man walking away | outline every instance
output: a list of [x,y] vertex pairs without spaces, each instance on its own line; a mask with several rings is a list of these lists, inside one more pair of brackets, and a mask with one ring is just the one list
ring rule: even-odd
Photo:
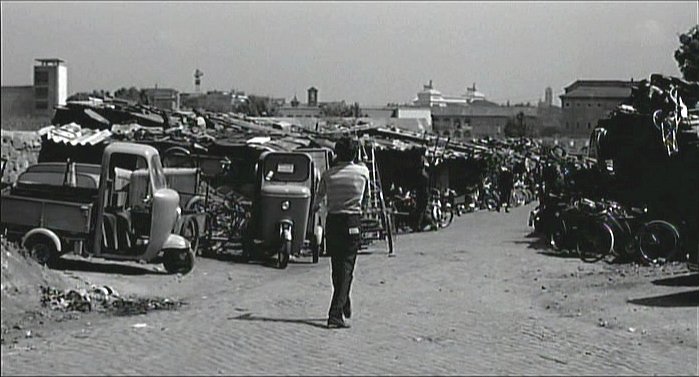
[[326,239],[327,251],[331,258],[333,293],[328,318],[328,328],[346,328],[350,326],[343,319],[350,318],[352,310],[349,296],[357,254],[361,241],[361,204],[369,179],[369,171],[363,163],[354,163],[358,153],[359,147],[358,142],[348,137],[344,137],[335,144],[336,162],[333,167],[325,171],[322,175],[312,209],[317,212],[323,199],[327,199]]

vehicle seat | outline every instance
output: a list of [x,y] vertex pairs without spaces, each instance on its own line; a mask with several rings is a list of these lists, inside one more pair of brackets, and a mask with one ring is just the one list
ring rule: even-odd
[[103,218],[102,231],[103,235],[102,239],[103,245],[106,249],[113,250],[117,250],[117,223],[116,216],[113,214],[105,212]]
[[120,208],[115,210],[113,214],[116,220],[116,225],[118,244],[119,249],[130,249],[133,243],[133,231],[131,218],[130,213],[122,208]]

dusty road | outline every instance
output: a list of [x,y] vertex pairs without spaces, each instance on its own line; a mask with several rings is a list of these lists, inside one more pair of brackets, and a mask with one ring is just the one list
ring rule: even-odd
[[2,346],[2,374],[187,374],[401,374],[454,374],[695,375],[699,374],[697,353],[699,292],[697,276],[689,274],[683,265],[654,268],[629,265],[585,264],[575,258],[550,255],[529,233],[526,222],[530,207],[521,207],[509,214],[480,212],[455,219],[451,227],[440,231],[400,236],[396,259],[379,252],[359,256],[352,294],[354,312],[351,329],[329,330],[324,328],[331,292],[329,260],[322,258],[319,265],[297,263],[282,271],[253,264],[240,264],[230,260],[200,259],[195,271],[181,279],[159,273],[160,267],[76,262],[68,273],[117,288],[121,293],[178,298],[189,304],[176,311],[160,311],[138,316],[118,317],[90,314],[71,321],[50,324],[37,329],[33,338]]

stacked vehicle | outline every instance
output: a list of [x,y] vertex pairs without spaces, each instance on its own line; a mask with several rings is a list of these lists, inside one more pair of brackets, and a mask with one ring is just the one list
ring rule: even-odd
[[[652,74],[649,79],[639,83],[626,103],[622,104],[605,119],[601,120],[590,138],[592,165],[571,167],[565,160],[549,157],[547,164],[559,167],[554,179],[544,179],[544,191],[538,207],[530,215],[530,225],[537,231],[543,233],[553,248],[576,250],[584,261],[596,261],[610,255],[614,260],[637,260],[651,264],[661,264],[671,260],[683,260],[688,257],[689,267],[696,268],[699,249],[699,153],[699,83],[689,83],[680,79]],[[569,166],[567,178],[561,171],[562,166]]]
[[35,259],[43,264],[54,264],[62,254],[73,251],[77,254],[105,259],[142,261],[152,263],[162,262],[167,271],[173,273],[188,273],[194,266],[194,255],[189,242],[181,236],[173,233],[177,225],[183,223],[179,194],[168,187],[158,152],[154,147],[118,142],[105,147],[101,165],[74,163],[40,163],[30,167],[20,175],[16,183],[2,192],[1,228],[10,240],[19,240]]

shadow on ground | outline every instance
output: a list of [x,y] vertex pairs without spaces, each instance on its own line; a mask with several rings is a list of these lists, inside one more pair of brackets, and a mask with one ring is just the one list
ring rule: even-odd
[[531,233],[526,236],[527,240],[520,240],[510,241],[514,244],[521,245],[526,245],[528,249],[538,250],[537,254],[561,258],[578,258],[577,254],[573,252],[562,250],[563,251],[558,251],[552,248],[545,238],[535,233]]
[[323,318],[301,319],[274,318],[272,318],[255,316],[249,313],[248,313],[237,316],[227,318],[230,320],[258,321],[263,322],[278,322],[285,323],[302,324],[319,328],[328,328],[324,323],[328,320]]
[[692,290],[694,291],[689,291],[665,295],[636,299],[627,300],[630,303],[644,306],[663,307],[699,307],[699,290]]
[[154,270],[149,266],[127,265],[118,263],[103,262],[99,262],[92,260],[84,260],[60,258],[53,267],[54,270],[73,271],[94,272],[111,274],[134,275],[164,275],[168,274],[167,272]]
[[681,287],[682,286],[692,286],[694,287],[699,286],[699,273],[694,273],[688,275],[676,276],[668,278],[654,280],[652,283],[656,285],[667,286]]

